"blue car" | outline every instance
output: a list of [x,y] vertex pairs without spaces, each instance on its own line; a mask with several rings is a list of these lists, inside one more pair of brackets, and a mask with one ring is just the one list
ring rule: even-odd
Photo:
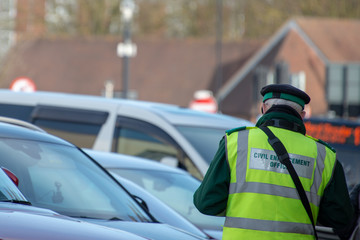
[[116,180],[120,182],[141,204],[144,204],[149,211],[155,218],[161,222],[175,227],[186,231],[196,235],[201,236],[207,239],[217,239],[209,235],[204,232],[173,209],[162,201],[135,183],[129,180],[118,175],[115,175]]
[[[0,169],[0,220],[1,224],[0,239],[35,240],[85,240],[96,240],[100,239],[115,240],[144,240],[146,239],[130,233],[93,224],[81,221],[62,215],[50,210],[32,206],[6,174],[5,175],[4,169]],[[5,170],[16,183],[18,179],[9,171]]]
[[189,221],[215,239],[221,239],[222,235],[222,226],[226,218],[205,215],[199,212],[194,205],[192,200],[194,192],[200,186],[200,181],[187,172],[178,168],[170,167],[152,160],[121,154],[97,151],[89,149],[82,149],[90,156],[110,172],[116,176],[120,176],[129,180],[135,183],[162,201],[180,214]]
[[1,122],[0,127],[0,166],[7,168],[16,175],[19,180],[18,188],[33,206],[49,209],[66,216],[101,225],[108,226],[132,233],[148,239],[159,240],[192,240],[204,238],[160,222],[156,219],[120,184],[101,166],[73,144],[39,130],[29,128]]

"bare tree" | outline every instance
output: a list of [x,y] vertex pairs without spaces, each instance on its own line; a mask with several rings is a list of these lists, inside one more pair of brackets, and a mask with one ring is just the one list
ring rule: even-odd
[[15,1],[13,0],[0,0],[0,62],[1,62],[15,41],[15,34],[14,29],[16,12],[15,7]]
[[[360,18],[360,0],[239,0],[223,0],[222,19],[222,31],[224,40],[234,40],[244,38],[267,38],[271,35],[287,20],[293,16],[320,16],[344,18]],[[213,38],[216,33],[216,0],[134,0],[138,10],[133,21],[132,30],[134,36],[153,36],[179,38],[195,37],[200,38]],[[53,34],[88,35],[122,35],[122,25],[119,7],[121,0],[46,0],[46,24],[48,33]],[[4,1],[15,1],[13,0],[0,0]]]

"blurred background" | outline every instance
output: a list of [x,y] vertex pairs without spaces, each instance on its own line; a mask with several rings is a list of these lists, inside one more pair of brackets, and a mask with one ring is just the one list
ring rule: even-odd
[[308,92],[313,99],[308,108],[309,116],[336,117],[358,119],[360,111],[360,2],[356,0],[230,0],[87,0],[0,0],[0,87],[18,90],[56,91],[170,103],[188,107],[197,96],[206,96],[215,100],[215,111],[254,121],[259,113],[259,91],[266,83],[290,83]]
[[[307,92],[312,100],[305,108],[307,114],[304,120],[307,134],[331,144],[337,151],[337,156],[344,166],[349,189],[359,183],[360,129],[360,0],[133,0],[0,0],[0,115],[31,122],[51,133],[73,142],[79,140],[78,146],[144,157],[186,170],[199,179],[186,186],[187,193],[177,190],[178,186],[185,186],[186,180],[169,182],[173,168],[153,176],[164,176],[164,182],[149,175],[155,190],[169,188],[158,196],[164,196],[171,204],[176,196],[172,192],[179,192],[188,197],[188,207],[184,207],[186,213],[195,212],[192,203],[192,194],[198,186],[226,129],[247,125],[253,125],[260,116],[261,88],[267,84],[278,83],[290,84]],[[43,91],[102,96],[99,100],[82,99],[78,96],[43,94],[13,93],[18,92],[39,92]],[[166,103],[181,106],[175,108],[155,105],[148,102]],[[185,108],[198,110],[217,114],[207,114],[191,111]],[[105,98],[126,99],[122,101],[103,100]],[[54,172],[59,173],[58,165],[54,164]],[[206,223],[197,216],[195,222]],[[54,180],[56,189],[60,189],[60,185]],[[100,160],[109,156],[99,155]],[[139,162],[136,166],[148,166]],[[55,186],[49,184],[51,192]],[[139,181],[138,174],[132,175]],[[192,175],[183,175],[184,179]],[[74,172],[74,176],[82,175]]]

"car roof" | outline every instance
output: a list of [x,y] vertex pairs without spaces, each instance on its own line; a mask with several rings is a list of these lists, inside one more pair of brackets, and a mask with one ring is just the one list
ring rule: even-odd
[[243,126],[253,126],[254,124],[249,121],[243,119],[237,118],[231,116],[218,113],[209,113],[201,111],[198,111],[187,108],[176,107],[172,107],[164,105],[156,105],[152,106],[153,111],[155,111],[161,116],[171,123],[175,125],[188,125],[202,127],[212,127],[216,128],[221,127],[229,128]]
[[83,149],[87,154],[105,168],[116,168],[139,169],[143,169],[150,170],[163,171],[192,176],[189,173],[179,168],[171,167],[153,160],[144,158],[117,153],[100,151],[89,149]]
[[[124,108],[134,108],[141,109],[144,111],[149,111],[158,115],[165,119],[169,122],[176,125],[190,125],[214,127],[222,127],[230,128],[242,126],[253,126],[253,123],[244,119],[234,117],[218,113],[215,114],[194,110],[176,105],[172,104],[146,101],[115,98],[106,98],[101,96],[91,95],[40,91],[30,93],[20,92],[15,92],[10,90],[0,89],[1,97],[2,95],[3,102],[10,102],[14,104],[21,101],[22,98],[30,99],[33,101],[39,101],[39,104],[48,105],[51,99],[62,104],[69,104],[74,107],[77,103],[80,106],[88,108],[88,106],[99,106],[108,107],[121,105]],[[11,99],[11,101],[7,101],[7,99]]]
[[18,119],[12,118],[1,116],[0,117],[0,122],[8,123],[14,125],[20,126],[23,127],[37,131],[42,132],[46,132],[46,131],[35,125],[28,122],[23,121]]
[[64,140],[52,135],[42,131],[31,129],[25,126],[22,126],[18,124],[14,124],[6,122],[1,122],[0,120],[0,138],[18,139],[29,140],[46,142],[53,143],[61,144],[65,145],[74,146],[74,145]]

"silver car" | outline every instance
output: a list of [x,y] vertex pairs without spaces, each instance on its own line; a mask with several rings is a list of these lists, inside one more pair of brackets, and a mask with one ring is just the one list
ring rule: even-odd
[[0,90],[0,115],[28,121],[44,129],[48,132],[67,140],[80,147],[110,152],[115,152],[147,158],[185,169],[197,178],[202,179],[217,148],[220,139],[228,129],[244,126],[254,126],[250,121],[221,114],[214,114],[197,111],[173,105],[159,103],[118,99],[108,99],[103,97],[49,92],[36,92],[32,93],[16,92],[8,90]]

